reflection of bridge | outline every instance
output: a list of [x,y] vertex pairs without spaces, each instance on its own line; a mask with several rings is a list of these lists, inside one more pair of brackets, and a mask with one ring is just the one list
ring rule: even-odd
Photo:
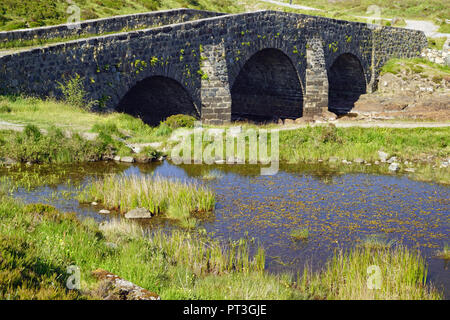
[[[319,114],[328,107],[332,112],[343,113],[349,111],[360,95],[375,88],[380,67],[389,57],[415,57],[426,45],[426,38],[422,32],[390,27],[375,28],[371,25],[297,14],[268,11],[229,15],[182,9],[146,14],[147,18],[158,15],[159,22],[168,24],[148,29],[77,40],[0,57],[0,88],[8,92],[23,92],[43,96],[60,95],[57,82],[63,78],[78,74],[83,77],[90,97],[103,102],[106,107],[123,111],[140,116],[149,123],[157,123],[169,115],[177,113],[189,113],[199,116],[207,123],[220,123],[241,118],[265,119],[282,118],[294,118]],[[120,31],[127,16],[83,23],[80,33],[87,29]],[[0,33],[0,39],[10,36],[25,37],[32,31]],[[44,28],[38,35],[50,37],[53,28]],[[114,20],[119,27],[110,26]],[[129,16],[135,21],[137,15]]]

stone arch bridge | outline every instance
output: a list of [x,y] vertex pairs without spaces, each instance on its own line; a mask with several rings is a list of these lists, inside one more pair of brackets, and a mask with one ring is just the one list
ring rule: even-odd
[[[179,9],[83,22],[78,29],[71,29],[66,25],[0,33],[0,42],[21,39],[64,37],[74,35],[91,34],[91,37],[13,53],[0,53],[0,90],[5,93],[23,93],[41,96],[61,96],[58,83],[77,74],[82,77],[90,99],[99,100],[102,107],[126,112],[143,118],[147,123],[156,124],[171,114],[184,113],[195,115],[206,123],[217,124],[239,119],[269,120],[319,115],[327,109],[339,114],[348,112],[361,94],[376,89],[380,67],[391,57],[415,57],[428,44],[422,32],[390,27],[385,27],[313,16],[272,11],[262,11],[230,15],[185,9]],[[134,31],[127,31],[123,28],[140,28]],[[108,35],[94,36],[108,30]]]

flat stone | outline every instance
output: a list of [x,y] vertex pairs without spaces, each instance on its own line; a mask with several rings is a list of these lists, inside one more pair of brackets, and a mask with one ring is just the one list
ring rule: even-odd
[[0,158],[0,164],[7,165],[14,165],[18,163],[18,162],[13,159],[7,157],[5,158]]
[[116,156],[112,159],[115,161],[120,161],[121,159],[121,157],[120,156]]
[[339,161],[340,160],[336,157],[333,156],[329,158],[329,162],[330,162],[334,163]]
[[414,173],[415,171],[415,169],[413,168],[406,168],[405,171],[408,172]]
[[397,158],[398,157],[393,156],[395,157],[391,157],[388,161],[387,159],[387,163],[390,163],[391,164],[398,161]]
[[129,163],[133,163],[135,162],[135,158],[133,157],[127,156],[129,157],[121,157],[120,160],[122,162]]
[[151,212],[144,208],[137,208],[130,211],[125,214],[125,218],[130,219],[148,219],[152,217]]
[[388,168],[391,171],[395,172],[399,170],[400,169],[400,165],[398,163],[394,162],[390,164]]
[[110,214],[110,211],[106,209],[103,209],[99,211],[99,214]]
[[99,204],[96,202],[92,202],[91,204],[92,206],[96,206]]
[[358,158],[354,160],[354,162],[360,164],[364,163],[364,160],[360,158]]

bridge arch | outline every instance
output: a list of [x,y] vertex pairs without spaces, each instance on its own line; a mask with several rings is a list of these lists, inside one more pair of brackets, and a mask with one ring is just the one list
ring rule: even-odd
[[303,112],[303,92],[301,82],[296,69],[292,61],[282,50],[271,48],[267,48],[254,53],[245,63],[239,72],[232,85],[231,90],[232,105],[231,108],[231,119],[234,120],[272,121],[280,118],[289,118],[294,119],[302,116]]
[[343,53],[336,58],[328,70],[329,93],[328,102],[328,110],[340,115],[350,112],[356,102],[362,94],[366,93],[367,87],[367,83],[364,70],[360,60],[356,55],[349,53]]
[[178,81],[166,76],[157,75],[148,77],[136,83],[121,99],[116,108],[117,111],[127,113],[140,118],[146,123],[150,125],[158,125],[160,121],[164,121],[168,117],[175,114],[187,114],[199,118],[199,113],[191,96],[187,90]]

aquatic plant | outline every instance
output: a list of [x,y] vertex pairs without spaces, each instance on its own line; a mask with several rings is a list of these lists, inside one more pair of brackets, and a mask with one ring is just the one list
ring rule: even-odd
[[447,260],[449,260],[450,258],[450,247],[447,245],[449,244],[445,244],[444,248],[440,251],[437,253],[437,257]]
[[309,237],[309,229],[307,228],[303,228],[299,229],[295,229],[290,232],[290,237],[291,237],[295,240],[307,240]]
[[214,208],[215,201],[215,197],[212,191],[202,185],[191,183],[190,184],[158,177],[148,176],[140,176],[110,175],[99,180],[95,180],[84,189],[80,191],[78,199],[83,202],[90,202],[95,201],[110,209],[116,209],[123,213],[138,207],[145,208],[155,215],[164,214],[171,218],[186,218],[189,213],[208,212]]

